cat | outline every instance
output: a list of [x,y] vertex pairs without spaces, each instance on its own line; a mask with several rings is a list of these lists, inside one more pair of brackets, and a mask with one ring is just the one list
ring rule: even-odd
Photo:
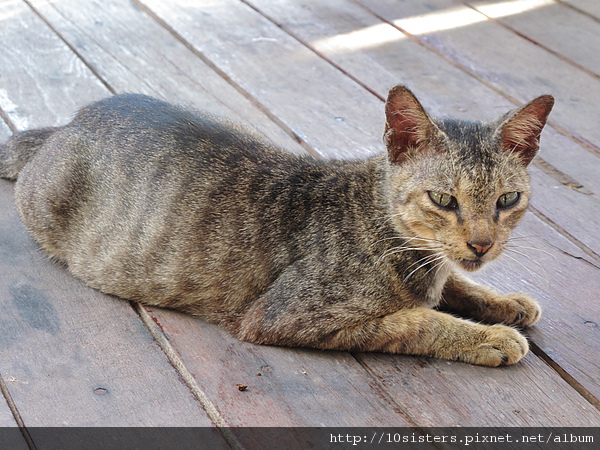
[[488,123],[431,117],[408,88],[398,85],[388,92],[384,138],[387,152],[365,160],[320,160],[283,151],[253,132],[223,120],[139,94],[121,94],[83,107],[66,126],[17,133],[0,150],[0,177],[16,179],[15,200],[22,223],[42,248],[92,288],[130,300],[190,313],[220,325],[241,340],[259,344],[339,350],[385,352],[426,356],[489,366],[517,363],[528,351],[528,341],[516,328],[533,325],[542,313],[536,301],[523,294],[503,295],[469,280],[463,272],[473,271],[502,254],[511,232],[526,211],[530,195],[527,167],[538,151],[540,135],[555,100],[547,94]]

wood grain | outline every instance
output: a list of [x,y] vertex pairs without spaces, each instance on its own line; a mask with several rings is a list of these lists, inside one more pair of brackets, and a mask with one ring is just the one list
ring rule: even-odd
[[[4,427],[16,427],[17,425],[12,412],[10,409],[6,400],[1,394],[0,397],[0,431]],[[9,378],[8,383],[13,382]],[[2,381],[6,384],[7,380]]]
[[526,356],[518,366],[490,371],[484,368],[457,363],[423,358],[415,359],[392,355],[361,354],[357,357],[375,373],[386,390],[400,403],[409,404],[411,413],[421,426],[481,426],[490,427],[541,426],[545,427],[560,426],[596,426],[600,418],[600,413],[582,398],[574,396],[571,387],[555,377],[552,370],[540,360],[532,356]]
[[91,77],[88,69],[56,36],[29,8],[23,1],[0,0],[1,14],[8,19],[2,21],[2,39],[3,49],[0,53],[0,65],[2,77],[2,84],[0,88],[0,108],[18,130],[65,123],[75,110],[89,102],[106,96],[107,91],[99,80]]
[[[27,235],[18,220],[13,204],[13,184],[0,179],[0,279],[0,356],[4,378],[16,380],[8,384],[11,395],[27,426],[109,426],[210,426],[211,422],[168,361],[128,303],[93,291],[69,275],[64,268],[54,264],[45,257]],[[10,82],[3,84],[2,110],[18,128],[59,123],[72,114],[76,106],[110,94],[94,75],[46,25],[25,4],[3,1],[1,9],[12,17],[2,31],[4,43],[8,43],[9,50],[2,53],[1,78]]]
[[[487,16],[494,19],[518,33],[569,61],[588,71],[593,75],[600,76],[600,58],[591,57],[590,49],[600,48],[600,22],[565,5],[551,0],[542,0],[530,3],[529,9],[525,2],[520,5],[516,3],[511,5],[501,1],[496,0],[492,1],[481,1],[468,3],[473,7]],[[521,6],[525,6],[524,10],[520,11]]]
[[20,224],[12,203],[13,184],[0,179],[0,253],[2,257],[0,264],[0,302],[1,306],[0,325],[0,355],[5,380],[12,380],[8,385],[11,395],[27,426],[165,426],[169,425],[208,426],[210,422],[173,369],[127,302],[98,293],[72,277],[64,268],[49,261],[36,247]]
[[304,152],[302,146],[277,124],[268,118],[260,108],[219,75],[188,48],[142,11],[130,3],[119,0],[111,0],[100,3],[71,0],[56,2],[45,0],[32,0],[32,5],[77,52],[115,92],[138,92],[161,98],[171,102],[180,103],[237,121],[266,135],[273,141],[295,153]]
[[[410,426],[403,413],[390,400],[350,354],[342,352],[329,352],[253,345],[236,340],[223,330],[196,318],[174,312],[154,308],[149,310],[180,355],[202,389],[212,400],[219,412],[230,426],[270,427],[377,426]],[[243,391],[238,390],[240,384],[248,387]]]
[[[149,9],[214,65],[226,76],[274,114],[286,126],[320,155],[338,158],[365,157],[382,152],[381,135],[383,128],[383,110],[378,99],[359,85],[343,76],[339,71],[300,44],[292,37],[246,5],[236,0],[226,0],[198,5],[183,1],[167,2],[151,0],[137,2]],[[360,115],[349,117],[348,110],[361,111]],[[370,122],[373,117],[378,125],[374,128]]]
[[597,18],[595,19],[600,19],[600,4],[595,0],[560,0],[562,3],[570,5],[578,9],[583,12],[585,12],[591,16]]
[[[394,0],[360,0],[361,4],[413,35],[430,47],[443,54],[490,85],[523,102],[536,95],[551,93],[556,97],[557,102],[552,114],[552,121],[570,133],[593,147],[600,141],[600,131],[594,121],[596,106],[600,100],[600,79],[581,71],[574,70],[572,65],[487,18],[482,14],[453,0],[433,0],[426,2],[406,2],[401,9]],[[590,54],[594,54],[594,48],[588,47]]]

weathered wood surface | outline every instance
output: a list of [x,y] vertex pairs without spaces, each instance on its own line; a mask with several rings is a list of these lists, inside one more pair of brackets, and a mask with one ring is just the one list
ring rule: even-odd
[[590,55],[589,48],[600,48],[600,22],[591,17],[580,13],[565,5],[552,0],[542,0],[508,3],[497,0],[491,0],[468,3],[473,7],[487,16],[496,20],[503,25],[535,42],[569,62],[574,64],[596,76],[600,75],[600,58]]
[[273,141],[296,153],[305,151],[295,140],[238,90],[219,75],[188,48],[142,11],[128,2],[111,0],[100,3],[71,0],[56,3],[46,0],[34,0],[30,2],[36,9],[86,62],[113,92],[140,92],[173,102],[185,104],[238,122],[269,136]]
[[[182,314],[156,309],[152,309],[152,314],[203,390],[209,396],[229,426],[331,426],[331,412],[335,411],[335,426],[407,426],[411,424],[355,359],[348,353],[259,346],[240,342],[218,327]],[[237,384],[248,386],[248,390],[240,391]]]
[[434,0],[426,2],[409,2],[398,8],[397,3],[391,0],[359,0],[378,14],[450,58],[488,84],[521,101],[526,101],[530,96],[550,92],[557,98],[557,104],[552,113],[552,121],[577,138],[597,149],[600,131],[596,125],[594,104],[600,99],[599,79],[579,70],[574,70],[572,65],[507,29],[457,0]]
[[[328,157],[345,158],[371,156],[381,152],[381,135],[383,127],[383,110],[377,98],[301,45],[291,36],[238,0],[226,0],[208,3],[199,8],[192,4],[179,2],[169,3],[157,1],[137,2],[146,6],[200,53],[211,61],[222,73],[273,113],[317,154]],[[361,116],[349,119],[347,112],[361,110]],[[374,129],[370,122],[374,117],[378,124]],[[332,131],[339,130],[334,139]]]
[[[343,353],[255,346],[239,342],[213,325],[168,310],[150,309],[151,321],[141,320],[128,303],[88,289],[40,254],[19,224],[12,203],[12,183],[0,182],[0,369],[26,425],[87,425],[370,426],[509,426],[600,425],[600,348],[598,341],[600,276],[595,253],[600,255],[598,195],[600,191],[597,129],[592,111],[599,89],[590,64],[583,71],[570,42],[543,41],[553,54],[515,34],[509,25],[533,40],[539,30],[529,24],[494,22],[458,1],[402,2],[371,0],[352,1],[228,0],[217,2],[138,0],[83,1],[1,1],[3,19],[0,37],[8,50],[0,53],[0,113],[17,129],[65,122],[78,106],[116,92],[137,91],[208,110],[251,125],[293,152],[308,151],[319,157],[366,157],[382,150],[383,98],[392,84],[408,83],[432,113],[489,120],[547,90],[558,95],[559,111],[551,116],[556,128],[544,131],[543,152],[532,171],[534,214],[528,214],[515,239],[515,252],[477,276],[502,291],[523,291],[539,299],[545,311],[541,323],[528,332],[537,350],[517,366],[494,370],[435,360],[392,355]],[[426,27],[410,36],[391,25],[408,17]],[[432,18],[449,9],[456,11],[449,28],[431,29]],[[252,432],[236,434],[241,444],[252,449],[262,436]],[[33,434],[34,442],[50,447],[66,443]],[[589,16],[568,8],[576,23],[588,23]],[[0,425],[11,420],[0,401]],[[525,53],[529,67],[507,51]],[[0,120],[0,142],[11,133]],[[303,447],[292,435],[285,447]],[[585,1],[570,0],[584,10]],[[573,85],[586,79],[586,89]]]
[[[16,427],[17,425],[15,419],[6,399],[0,396],[0,428],[5,427]],[[11,379],[6,380],[2,379],[5,384],[8,382],[13,382],[13,380]]]
[[57,125],[66,121],[78,107],[106,95],[106,91],[98,79],[89,76],[89,71],[83,62],[61,42],[58,36],[37,17],[23,1],[2,0],[0,4],[2,17],[2,50],[0,54],[0,65],[2,72],[0,91],[0,107],[5,115],[19,131],[34,127]]
[[572,6],[580,11],[587,13],[591,16],[597,18],[595,19],[600,19],[600,4],[595,0],[561,0],[561,2]]
[[[91,290],[70,276],[63,268],[49,261],[26,234],[17,217],[13,202],[13,183],[0,180],[0,279],[0,369],[16,407],[27,426],[122,426],[183,425],[210,426],[211,422],[128,303]],[[12,81],[2,86],[2,111],[16,128],[64,123],[78,106],[110,94],[103,85],[54,33],[24,4],[4,1],[1,10],[10,12],[10,26],[2,28],[3,43],[13,45],[12,53],[2,53],[2,79]],[[41,48],[52,54],[52,58],[35,53]],[[33,95],[38,89],[41,95]]]

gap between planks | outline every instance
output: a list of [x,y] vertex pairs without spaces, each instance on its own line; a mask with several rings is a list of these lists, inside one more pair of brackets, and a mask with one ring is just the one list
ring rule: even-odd
[[5,399],[12,414],[27,444],[31,450],[36,450],[37,448],[34,443],[27,429],[20,413],[13,399],[1,373],[0,374],[0,391]]
[[565,2],[564,0],[555,0],[556,2],[577,12],[595,21],[600,23],[600,18],[596,16],[591,13],[584,10],[574,5],[569,2]]
[[22,0],[42,22],[44,22],[48,27],[76,56],[86,67],[106,88],[110,92],[114,95],[116,91],[98,72],[72,44],[66,39],[62,35],[52,24],[52,23],[45,18],[29,0]]
[[539,347],[534,342],[530,341],[530,348],[531,352],[544,362],[551,368],[572,388],[582,397],[594,407],[600,411],[600,400],[591,393],[580,383]]
[[213,422],[225,440],[233,450],[240,450],[244,448],[229,428],[226,422],[210,399],[197,383],[194,377],[189,371],[162,331],[154,321],[143,306],[136,302],[130,302],[131,306],[151,333],[156,342],[167,357],[174,368],[180,375],[188,387],[209,417]]
[[[464,6],[465,6],[484,16],[488,20],[495,23],[504,28],[510,31],[516,35],[543,49],[544,50],[581,71],[595,78],[600,79],[600,75],[558,52],[528,36],[509,25],[504,21],[488,15],[484,12],[480,10],[475,6],[471,4],[471,0],[464,1]],[[588,16],[587,14],[583,14]]]
[[138,0],[130,0],[149,16],[199,58],[213,70],[222,78],[239,92],[268,117],[281,128],[291,137],[301,145],[311,156],[319,158],[321,157],[315,150],[274,114],[261,102],[241,86],[234,81],[209,58],[208,58],[194,46],[190,43],[173,28],[166,23],[163,19],[158,16],[149,8]]

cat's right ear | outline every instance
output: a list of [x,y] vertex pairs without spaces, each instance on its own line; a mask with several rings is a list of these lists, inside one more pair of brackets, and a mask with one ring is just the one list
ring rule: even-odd
[[386,121],[384,136],[384,141],[387,148],[389,161],[393,164],[401,164],[406,158],[409,151],[421,147],[431,136],[435,127],[427,113],[412,92],[404,86],[395,86],[389,92],[385,107]]

